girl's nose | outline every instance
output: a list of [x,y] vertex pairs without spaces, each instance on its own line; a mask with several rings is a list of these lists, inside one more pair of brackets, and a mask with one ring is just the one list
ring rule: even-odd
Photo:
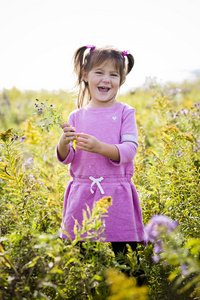
[[110,77],[107,75],[105,75],[102,80],[104,83],[110,82]]

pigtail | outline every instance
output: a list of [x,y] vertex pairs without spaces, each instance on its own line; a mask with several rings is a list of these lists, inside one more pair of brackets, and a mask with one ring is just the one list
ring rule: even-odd
[[127,68],[127,74],[129,74],[129,73],[132,69],[134,65],[134,58],[132,54],[128,53],[126,56],[128,61]]
[[77,100],[77,107],[80,108],[84,106],[84,104],[85,98],[89,99],[89,96],[88,83],[84,82],[82,79],[82,71],[84,67],[85,56],[85,52],[87,48],[88,50],[88,46],[83,46],[76,50],[75,54],[74,55],[74,71],[77,76],[77,80],[76,85],[79,89]]
[[83,46],[76,50],[76,51],[74,55],[74,71],[78,78],[77,83],[78,86],[81,82],[82,76],[82,71],[84,59],[84,55],[85,51],[87,48],[87,46]]

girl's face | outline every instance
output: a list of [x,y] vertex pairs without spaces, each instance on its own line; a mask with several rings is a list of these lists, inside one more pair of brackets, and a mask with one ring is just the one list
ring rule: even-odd
[[114,65],[112,61],[109,61],[105,63],[93,68],[89,72],[84,74],[83,78],[88,84],[91,97],[90,104],[90,106],[95,107],[106,107],[113,106],[117,103],[116,99],[116,95],[120,86],[120,76],[119,72]]

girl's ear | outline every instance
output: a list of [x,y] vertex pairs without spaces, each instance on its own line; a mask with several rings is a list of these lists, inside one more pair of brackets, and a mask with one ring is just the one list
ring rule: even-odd
[[88,76],[87,71],[86,73],[83,69],[81,72],[82,76],[82,80],[86,82],[88,82]]
[[124,84],[125,80],[126,80],[126,76],[123,76],[122,78],[121,85]]

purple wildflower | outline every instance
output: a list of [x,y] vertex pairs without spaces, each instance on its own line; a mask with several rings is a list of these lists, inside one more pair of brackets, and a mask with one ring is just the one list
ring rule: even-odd
[[14,140],[18,140],[18,136],[16,135],[14,135]]
[[24,142],[25,141],[25,137],[22,137],[21,140],[21,142]]
[[23,163],[23,166],[29,166],[33,164],[33,159],[34,158],[30,157]]
[[156,215],[151,218],[149,222],[145,227],[145,239],[150,242],[155,244],[153,250],[154,254],[152,257],[153,261],[157,264],[160,260],[160,256],[158,255],[162,252],[163,242],[161,238],[162,233],[170,233],[177,227],[178,223],[178,222],[172,220],[168,217],[163,215]]
[[177,88],[172,89],[168,90],[168,95],[178,95],[176,94],[181,93],[181,89]]
[[177,112],[175,112],[173,116],[174,120],[175,119],[177,118],[179,113]]
[[196,112],[192,114],[193,117],[198,116],[198,113]]
[[181,114],[186,115],[188,114],[188,110],[186,109],[184,109],[182,108]]
[[173,90],[173,93],[177,94],[182,92],[183,91],[179,88],[177,88]]
[[53,104],[50,104],[51,109],[53,106]]
[[42,112],[42,107],[38,108],[38,111],[41,112]]
[[181,273],[183,276],[188,274],[188,266],[185,264],[184,264],[180,266],[181,270]]
[[177,154],[178,158],[179,157],[183,154],[182,153],[180,150]]
[[153,251],[156,255],[157,254],[161,253],[162,248],[161,247],[161,242],[160,245],[158,244],[155,245],[153,249]]
[[157,255],[153,255],[155,256],[152,256],[153,261],[156,263],[158,263],[160,261],[160,257]]
[[178,226],[178,222],[176,221],[170,220],[170,222],[168,222],[168,233],[170,233]]
[[36,181],[36,179],[34,175],[33,174],[29,174],[28,177],[30,180],[31,181]]
[[156,215],[152,217],[149,222],[145,227],[145,232],[147,240],[151,241],[151,242],[155,243],[158,241],[160,233],[164,230],[167,230],[168,234],[169,233],[178,226],[178,222],[172,220],[168,217],[163,215]]

